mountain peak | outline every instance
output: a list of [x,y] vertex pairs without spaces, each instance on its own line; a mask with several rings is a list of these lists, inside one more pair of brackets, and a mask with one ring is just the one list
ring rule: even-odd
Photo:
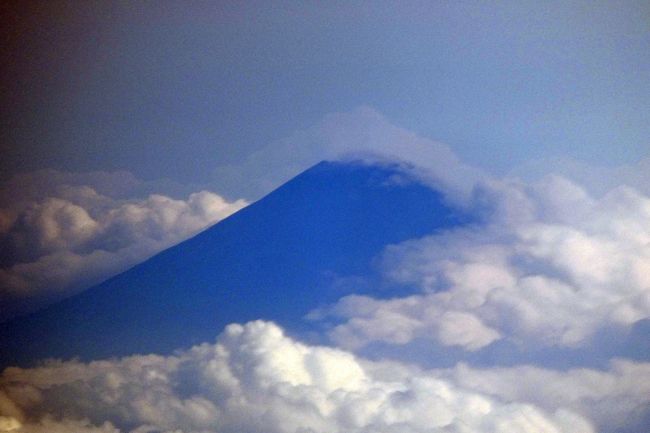
[[93,359],[137,353],[164,353],[214,338],[227,323],[259,319],[273,320],[292,330],[304,325],[303,316],[316,307],[333,302],[348,292],[333,284],[337,278],[371,273],[373,258],[380,254],[384,246],[461,224],[466,218],[445,204],[441,194],[409,178],[397,166],[334,162],[320,162],[260,200],[199,234],[96,286],[36,313],[0,324],[0,365],[27,365],[42,357]]

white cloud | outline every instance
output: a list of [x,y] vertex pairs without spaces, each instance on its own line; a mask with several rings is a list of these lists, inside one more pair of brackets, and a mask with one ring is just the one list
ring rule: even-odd
[[4,431],[29,432],[73,430],[77,432],[202,432],[239,433],[256,432],[279,433],[299,432],[348,433],[374,431],[408,433],[424,432],[505,433],[585,433],[595,431],[588,420],[575,412],[560,405],[550,412],[532,404],[513,401],[505,402],[484,392],[471,391],[442,376],[448,372],[428,372],[401,365],[369,362],[337,349],[304,345],[288,338],[276,325],[263,322],[252,322],[246,325],[230,325],[218,338],[216,344],[204,344],[173,356],[133,356],[119,360],[97,361],[86,364],[75,361],[63,362],[52,361],[34,369],[7,368],[0,378],[0,406]]
[[503,337],[528,347],[547,346],[579,347],[589,343],[596,332],[609,327],[628,327],[640,320],[650,317],[650,198],[628,187],[619,187],[596,201],[574,184],[562,178],[551,177],[531,186],[506,182],[492,182],[483,186],[476,196],[476,203],[493,205],[487,224],[427,237],[387,248],[383,261],[387,276],[393,281],[417,287],[420,292],[408,297],[383,300],[354,296],[342,299],[329,313],[345,320],[331,331],[332,339],[346,347],[357,348],[374,341],[403,344],[418,338],[432,339],[445,346],[459,346],[471,351],[480,349]]
[[329,114],[317,124],[305,130],[298,131],[288,138],[274,142],[250,154],[241,163],[220,167],[215,170],[215,183],[219,189],[234,192],[238,196],[257,198],[290,179],[302,171],[323,160],[360,159],[371,162],[387,160],[404,162],[413,166],[409,171],[427,182],[448,192],[450,199],[461,201],[469,194],[475,182],[483,176],[480,170],[463,163],[447,145],[418,135],[395,125],[371,107],[363,106],[349,112]]
[[637,363],[621,359],[611,361],[609,370],[603,371],[582,368],[563,371],[556,371],[530,366],[520,366],[508,368],[473,368],[464,364],[460,364],[444,373],[443,376],[463,387],[508,401],[522,401],[530,403],[552,412],[561,408],[568,408],[578,413],[584,414],[596,424],[602,432],[643,431],[650,419],[650,363]]
[[[361,106],[347,112],[337,112],[326,115],[316,124],[282,139],[270,143],[249,154],[238,162],[217,167],[213,174],[213,184],[221,191],[226,191],[234,196],[256,199],[269,192],[311,166],[323,160],[362,159],[370,162],[386,160],[401,161],[413,166],[410,171],[429,183],[447,192],[452,200],[462,202],[478,182],[496,174],[487,174],[480,166],[471,166],[462,161],[448,145],[420,135],[396,125],[383,115],[370,106]],[[558,157],[527,161],[509,171],[508,176],[523,179],[528,182],[538,181],[552,172],[586,187],[590,194],[599,196],[619,186],[628,186],[650,195],[650,157],[644,158],[634,164],[615,166],[600,166],[565,157]]]
[[[71,184],[56,184],[55,179],[67,177],[57,172],[49,186],[38,195],[36,190],[25,192],[31,200],[19,200],[0,209],[0,243],[3,253],[0,259],[0,300],[3,304],[0,320],[58,299],[110,276],[192,235],[247,205],[242,199],[230,203],[218,195],[207,191],[192,193],[185,199],[174,199],[160,194],[151,194],[143,198],[121,199],[101,194],[91,186],[78,184],[78,179],[71,175]],[[33,182],[42,184],[41,174],[35,174]],[[108,191],[108,186],[98,182],[100,188]],[[137,187],[126,182],[132,190]],[[112,191],[118,195],[124,191]]]

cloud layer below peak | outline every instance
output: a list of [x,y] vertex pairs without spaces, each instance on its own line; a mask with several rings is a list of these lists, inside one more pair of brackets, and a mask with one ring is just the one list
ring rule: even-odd
[[489,205],[485,222],[472,227],[442,233],[388,247],[381,261],[385,276],[389,281],[415,288],[411,296],[385,299],[354,295],[344,298],[326,313],[343,320],[330,333],[333,340],[345,347],[358,348],[374,342],[402,345],[418,339],[431,339],[443,346],[457,346],[469,351],[480,350],[499,340],[506,339],[521,347],[558,347],[575,348],[591,344],[595,334],[613,329],[625,330],[650,315],[650,198],[629,187],[618,187],[597,200],[568,179],[552,176],[530,185],[512,181],[492,181],[483,183],[475,192],[474,201],[479,207]]
[[[203,432],[210,431],[246,433],[259,432],[398,432],[585,433],[597,431],[593,419],[606,425],[617,422],[621,428],[638,420],[639,413],[647,413],[649,365],[626,362],[614,364],[610,371],[579,370],[560,373],[534,368],[521,377],[517,368],[483,372],[461,365],[451,370],[423,370],[399,364],[370,362],[338,349],[306,345],[290,339],[275,324],[257,321],[242,325],[229,325],[213,344],[203,344],[172,356],[138,356],[88,363],[51,361],[33,369],[7,368],[0,378],[0,430],[27,433],[62,431],[91,432]],[[628,397],[620,404],[610,406],[606,403],[623,393]],[[556,400],[557,393],[579,389]],[[599,385],[592,382],[594,377],[603,382]]]

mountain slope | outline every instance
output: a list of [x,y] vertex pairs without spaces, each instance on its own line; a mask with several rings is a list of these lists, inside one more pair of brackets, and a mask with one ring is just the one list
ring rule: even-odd
[[465,218],[445,205],[439,193],[411,181],[405,182],[396,168],[348,163],[320,163],[290,181],[264,198],[196,236],[157,255],[143,263],[84,292],[41,311],[0,325],[0,365],[28,365],[44,357],[79,357],[84,360],[137,353],[167,353],[175,349],[211,339],[228,323],[262,318],[276,321],[291,329],[301,328],[303,315],[320,305],[334,301],[350,291],[343,286],[333,284],[337,277],[369,274],[373,260],[385,245],[424,235],[435,230],[462,224]]

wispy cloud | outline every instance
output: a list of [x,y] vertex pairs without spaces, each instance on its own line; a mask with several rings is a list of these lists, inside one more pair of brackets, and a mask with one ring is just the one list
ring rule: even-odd
[[450,197],[458,201],[469,194],[476,181],[484,175],[480,170],[463,163],[447,145],[421,136],[395,125],[371,107],[363,106],[349,112],[329,114],[310,128],[298,131],[289,137],[272,143],[252,153],[239,163],[217,168],[214,174],[214,182],[221,190],[234,191],[236,195],[253,198],[269,191],[311,166],[323,160],[343,160],[348,159],[365,160],[370,162],[386,160],[404,162],[413,166],[412,171],[430,184],[449,192]]

